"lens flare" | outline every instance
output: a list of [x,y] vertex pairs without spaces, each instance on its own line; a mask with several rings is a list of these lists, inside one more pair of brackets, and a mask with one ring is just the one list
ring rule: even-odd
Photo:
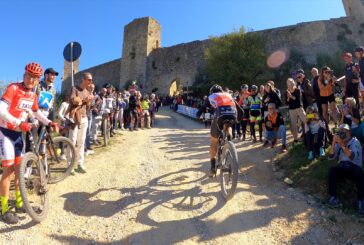
[[289,53],[288,50],[282,49],[278,50],[277,50],[270,54],[268,58],[267,59],[267,66],[270,68],[277,68],[283,64],[289,57]]

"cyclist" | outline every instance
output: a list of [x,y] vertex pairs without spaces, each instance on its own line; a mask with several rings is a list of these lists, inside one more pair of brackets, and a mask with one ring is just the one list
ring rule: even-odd
[[0,182],[0,196],[2,211],[2,217],[5,222],[11,224],[16,224],[19,220],[16,214],[9,210],[8,201],[11,176],[15,171],[15,180],[16,212],[24,212],[22,201],[19,188],[19,165],[21,161],[23,145],[22,132],[29,132],[32,128],[32,124],[27,122],[29,115],[33,110],[35,118],[44,124],[54,127],[58,126],[43,115],[39,110],[37,95],[33,90],[38,83],[43,71],[42,67],[37,63],[30,63],[25,66],[25,72],[23,76],[23,81],[18,83],[13,83],[8,86],[0,101],[0,153],[2,160],[3,173]]
[[258,88],[256,85],[252,85],[251,88],[251,94],[248,98],[248,104],[250,108],[250,119],[249,117],[250,123],[250,129],[253,140],[253,142],[256,142],[255,125],[257,123],[258,123],[259,129],[259,134],[260,142],[262,142],[262,130],[263,132],[262,125],[262,118],[261,113],[262,99],[257,95],[258,93]]
[[[216,84],[210,88],[210,95],[208,98],[211,105],[215,110],[215,116],[212,122],[211,127],[210,136],[211,134],[210,141],[210,156],[211,164],[210,177],[214,176],[216,173],[215,165],[216,167],[216,158],[217,150],[218,138],[221,132],[223,125],[224,120],[236,120],[237,114],[236,106],[234,101],[232,97],[229,93],[223,91],[222,87]],[[228,134],[228,140],[231,140],[232,134],[232,130],[230,126]]]

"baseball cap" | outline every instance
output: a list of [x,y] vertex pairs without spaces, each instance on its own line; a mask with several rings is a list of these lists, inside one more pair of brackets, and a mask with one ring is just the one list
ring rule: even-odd
[[358,46],[355,50],[355,52],[364,52],[364,47],[362,46]]
[[45,74],[49,74],[50,73],[56,75],[54,76],[58,76],[60,74],[52,68],[47,68],[44,73]]
[[350,128],[348,124],[341,124],[339,127],[340,130],[344,129],[350,131]]

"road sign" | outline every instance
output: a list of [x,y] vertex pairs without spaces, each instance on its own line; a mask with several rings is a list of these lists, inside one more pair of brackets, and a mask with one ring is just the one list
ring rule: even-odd
[[71,62],[75,61],[80,57],[82,50],[81,45],[77,42],[69,42],[65,47],[63,53],[64,59],[69,62]]
[[81,45],[77,42],[69,42],[65,47],[63,53],[64,59],[69,62],[71,62],[71,83],[73,87],[74,85],[74,66],[73,62],[77,60],[80,56],[82,51]]

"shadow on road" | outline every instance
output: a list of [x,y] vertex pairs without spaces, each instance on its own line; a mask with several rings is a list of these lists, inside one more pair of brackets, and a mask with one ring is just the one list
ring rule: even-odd
[[[135,208],[139,209],[135,222],[150,226],[149,230],[139,231],[112,242],[97,241],[71,236],[52,235],[53,238],[65,243],[74,244],[84,243],[111,244],[172,244],[193,239],[197,242],[211,241],[217,238],[232,234],[251,231],[268,226],[277,219],[284,219],[288,226],[296,221],[303,215],[310,215],[311,209],[306,205],[294,205],[294,200],[287,194],[272,191],[276,182],[261,180],[266,177],[272,178],[272,173],[254,174],[262,169],[265,171],[269,170],[270,159],[275,155],[274,150],[257,147],[249,148],[250,142],[238,143],[238,150],[248,146],[244,151],[239,151],[240,165],[246,170],[239,176],[239,182],[244,178],[243,183],[239,183],[236,195],[227,205],[222,197],[218,188],[208,188],[204,185],[220,184],[215,179],[211,180],[203,174],[190,174],[199,172],[204,173],[209,168],[208,155],[209,130],[196,129],[195,125],[184,125],[180,115],[172,116],[170,112],[164,112],[156,125],[161,128],[159,135],[152,138],[152,142],[164,142],[166,146],[160,147],[164,152],[177,153],[177,157],[171,157],[172,160],[194,160],[195,164],[184,169],[167,173],[151,180],[147,185],[135,188],[125,188],[117,189],[122,197],[115,201],[108,201],[94,200],[98,193],[112,189],[101,189],[92,193],[79,192],[65,194],[65,210],[81,216],[96,216],[108,218],[122,211]],[[316,226],[309,226],[305,234],[309,234],[312,243],[321,243],[322,239],[327,239],[323,233],[315,232]],[[164,220],[157,220],[153,214],[155,210],[162,207],[171,211],[171,215],[164,214]],[[244,206],[244,201],[249,202],[249,196],[259,196],[254,208]],[[178,210],[187,214],[181,218],[172,216]],[[229,211],[229,215],[224,215],[224,207]],[[300,241],[300,237],[295,237],[294,242]],[[257,155],[263,160],[255,161]],[[230,202],[240,203],[230,206]],[[176,129],[172,134],[170,129]],[[234,207],[238,210],[230,210]]]

